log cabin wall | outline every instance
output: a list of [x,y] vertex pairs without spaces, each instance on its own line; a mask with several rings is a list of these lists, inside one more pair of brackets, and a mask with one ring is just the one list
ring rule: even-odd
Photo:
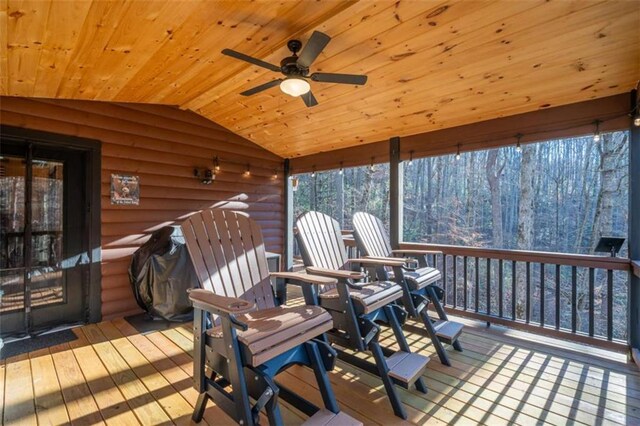
[[[197,115],[168,106],[2,97],[0,101],[1,124],[100,140],[102,145],[101,199],[102,289],[102,317],[106,319],[132,314],[140,311],[133,296],[127,273],[131,255],[157,228],[179,222],[190,213],[212,206],[224,207],[247,211],[262,227],[268,250],[280,253],[283,247],[283,213],[282,172],[283,162],[281,158]],[[136,206],[119,206],[110,204],[110,176],[113,172],[140,176],[140,204]],[[213,185],[203,185],[193,174],[194,168],[213,169],[214,156],[219,156],[220,170]],[[248,164],[250,168],[250,176],[244,174]]]

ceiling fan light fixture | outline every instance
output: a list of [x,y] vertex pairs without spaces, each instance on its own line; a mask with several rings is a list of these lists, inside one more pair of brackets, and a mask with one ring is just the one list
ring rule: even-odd
[[297,77],[288,77],[281,82],[280,85],[282,92],[291,96],[296,97],[303,95],[309,92],[311,88],[309,83],[305,80],[301,78]]

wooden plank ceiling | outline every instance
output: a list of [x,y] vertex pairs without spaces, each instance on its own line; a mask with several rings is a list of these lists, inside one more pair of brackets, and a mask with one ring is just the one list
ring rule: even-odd
[[[632,90],[640,74],[640,1],[529,0],[509,1],[434,0],[414,1],[304,1],[226,2],[158,0],[154,1],[82,1],[0,0],[0,94],[19,96],[168,104],[195,111],[285,158],[306,155],[382,140],[396,135],[403,136],[612,95]],[[288,97],[276,87],[251,97],[240,97],[239,92],[278,77],[276,73],[221,55],[222,48],[231,48],[277,64],[287,53],[286,40],[297,37],[305,42],[313,30],[321,30],[333,38],[311,69],[315,71],[368,74],[369,80],[365,87],[311,83],[320,105],[307,109],[300,99]]]

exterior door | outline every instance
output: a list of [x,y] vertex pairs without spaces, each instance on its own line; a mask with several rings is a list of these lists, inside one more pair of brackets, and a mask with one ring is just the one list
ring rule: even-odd
[[0,164],[0,334],[2,338],[36,333],[56,326],[87,321],[86,306],[90,252],[88,242],[85,216],[87,212],[85,152],[77,150],[42,145],[28,140],[14,141],[3,139]]

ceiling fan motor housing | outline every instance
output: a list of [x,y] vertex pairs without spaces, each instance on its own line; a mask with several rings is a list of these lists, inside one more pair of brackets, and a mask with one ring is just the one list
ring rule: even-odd
[[306,76],[309,72],[308,68],[301,67],[297,62],[298,56],[292,56],[283,59],[280,64],[282,73],[287,76]]
[[280,62],[281,69],[283,74],[287,76],[296,76],[294,75],[306,76],[309,72],[308,68],[300,66],[297,62],[298,58],[297,53],[302,48],[302,44],[300,40],[293,39],[288,41],[287,46],[289,50],[293,53],[293,55],[285,58]]

